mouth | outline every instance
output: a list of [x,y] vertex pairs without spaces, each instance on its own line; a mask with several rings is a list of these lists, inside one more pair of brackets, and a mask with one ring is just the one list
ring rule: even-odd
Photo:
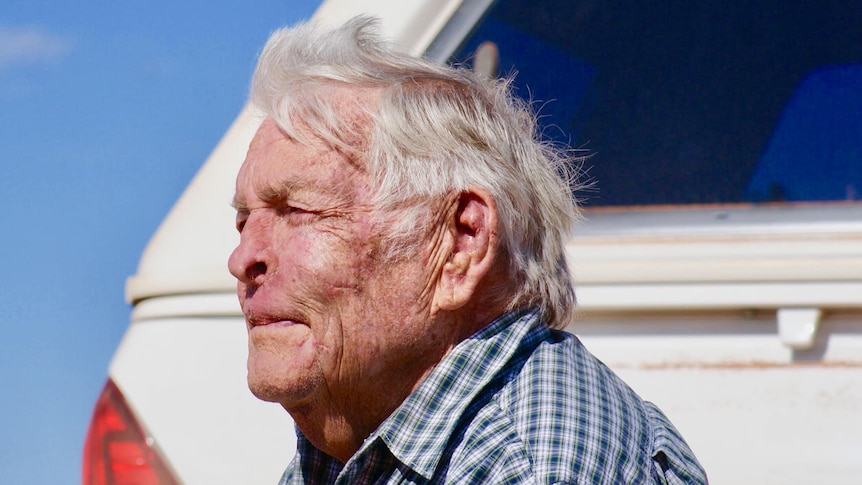
[[299,319],[289,316],[278,316],[257,314],[254,312],[246,312],[246,320],[249,330],[258,327],[284,327],[296,325],[305,325],[305,323]]
[[249,328],[268,327],[284,327],[296,325],[300,325],[301,323],[294,320],[249,320],[248,322]]

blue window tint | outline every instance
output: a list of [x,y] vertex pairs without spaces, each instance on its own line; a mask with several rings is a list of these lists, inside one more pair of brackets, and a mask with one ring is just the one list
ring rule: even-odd
[[788,104],[748,185],[749,199],[759,201],[859,200],[862,196],[862,105],[862,65],[828,67],[815,71],[802,82]]
[[862,65],[862,3],[850,0],[821,0],[817,2],[788,2],[781,0],[732,0],[721,2],[614,0],[498,0],[453,57],[453,62],[466,62],[481,42],[492,41],[500,48],[501,74],[516,73],[515,86],[519,95],[534,101],[546,136],[573,146],[588,148],[593,154],[586,167],[598,190],[587,195],[587,206],[710,204],[789,201],[831,201],[860,200],[860,137],[859,101],[862,84],[855,66]]
[[[500,53],[500,75],[505,76],[515,75],[515,88],[518,96],[535,102],[538,115],[544,119],[544,136],[568,145],[577,139],[577,127],[571,122],[575,117],[575,112],[583,103],[583,97],[595,74],[595,69],[580,58],[572,56],[551,44],[520,30],[509,23],[491,17],[481,24],[462,50],[465,54],[474,53],[483,39],[494,39]],[[539,98],[538,94],[551,96]]]

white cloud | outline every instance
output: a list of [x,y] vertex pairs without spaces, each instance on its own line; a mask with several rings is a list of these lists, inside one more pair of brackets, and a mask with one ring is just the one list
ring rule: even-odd
[[50,62],[61,58],[71,51],[71,44],[69,40],[37,26],[21,27],[0,26],[0,69],[15,64],[40,64]]

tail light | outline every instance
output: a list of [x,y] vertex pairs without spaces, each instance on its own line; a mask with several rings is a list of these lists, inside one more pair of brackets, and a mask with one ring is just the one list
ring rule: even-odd
[[154,446],[153,440],[144,431],[134,416],[116,385],[109,379],[97,401],[85,443],[83,462],[83,485],[170,485],[179,484]]

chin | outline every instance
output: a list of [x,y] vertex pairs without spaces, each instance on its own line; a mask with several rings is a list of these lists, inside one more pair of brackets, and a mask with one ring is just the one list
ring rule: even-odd
[[250,372],[247,380],[249,389],[254,396],[263,401],[272,402],[280,402],[280,397],[285,393],[281,386],[266,379],[261,379],[255,376]]
[[[307,372],[312,369],[300,369],[296,365],[276,359],[271,355],[257,353],[249,354],[247,382],[249,389],[255,397],[264,401],[278,403],[285,405],[300,403],[310,399],[323,379],[317,372]],[[302,370],[306,372],[296,372]]]

